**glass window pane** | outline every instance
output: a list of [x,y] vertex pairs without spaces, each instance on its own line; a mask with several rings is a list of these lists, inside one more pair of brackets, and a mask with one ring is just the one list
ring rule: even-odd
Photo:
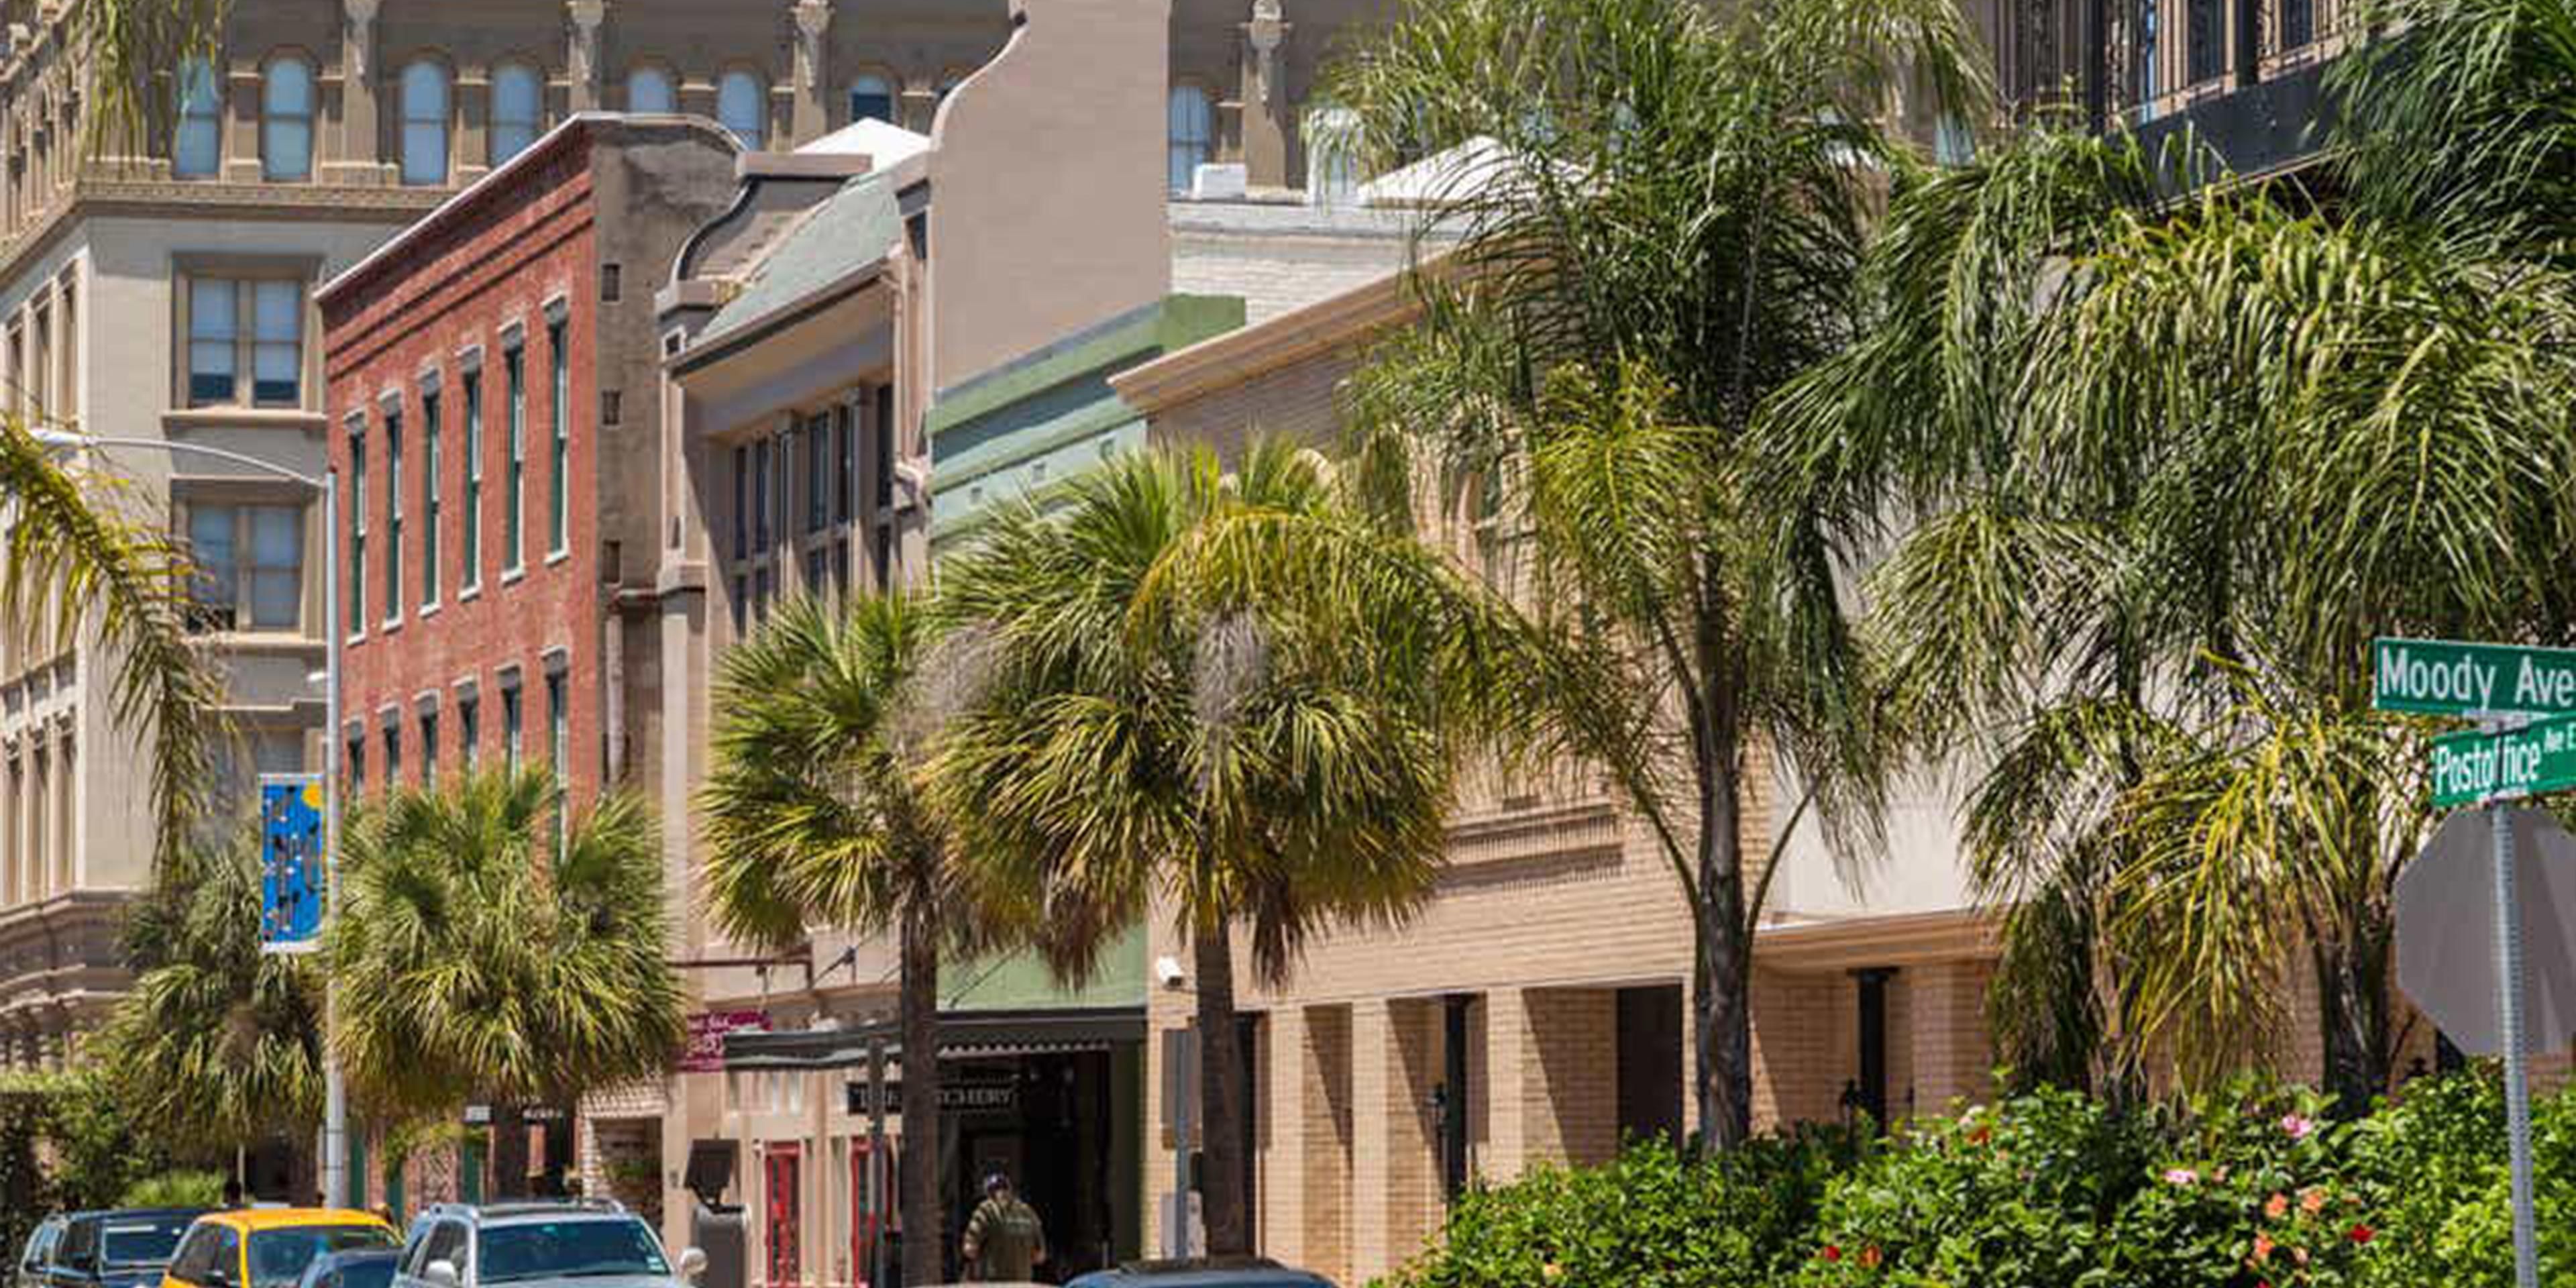
[[851,112],[853,121],[873,119],[889,123],[893,120],[894,90],[885,78],[874,75],[862,75],[853,82],[851,93]]
[[726,74],[720,83],[718,101],[718,120],[736,136],[746,150],[757,151],[764,147],[766,118],[763,88],[758,79],[747,72],[735,71]]
[[672,82],[666,73],[655,67],[640,67],[631,72],[627,84],[627,111],[635,113],[669,113],[676,110],[676,99]]
[[262,157],[265,177],[273,182],[308,179],[312,160],[313,82],[310,67],[299,59],[280,59],[268,65],[264,81],[262,136]]
[[402,181],[408,185],[437,185],[448,181],[448,80],[444,68],[430,62],[415,62],[405,69],[402,80]]
[[200,629],[231,630],[238,601],[237,554],[235,538],[236,510],[231,506],[203,505],[192,507],[189,520],[189,557],[194,571],[195,625]]
[[173,153],[173,172],[186,178],[214,175],[220,167],[221,147],[217,86],[211,66],[204,58],[192,58],[182,65],[179,87],[179,110]]
[[263,404],[292,404],[298,402],[300,391],[302,297],[300,284],[289,281],[261,281],[254,287],[254,398]]
[[1175,193],[1192,190],[1196,167],[1210,159],[1212,138],[1211,105],[1205,92],[1194,87],[1183,86],[1172,89],[1169,101],[1169,185]]
[[196,279],[190,283],[189,360],[191,401],[199,403],[227,401],[234,397],[237,362],[236,343],[238,320],[235,283],[217,279]]
[[302,580],[302,547],[303,523],[301,511],[292,507],[257,507],[251,511],[252,612],[254,625],[263,628],[293,628],[299,623]]
[[506,64],[495,73],[493,91],[493,116],[490,164],[500,165],[533,143],[538,135],[541,118],[541,93],[539,80],[533,69],[521,64]]

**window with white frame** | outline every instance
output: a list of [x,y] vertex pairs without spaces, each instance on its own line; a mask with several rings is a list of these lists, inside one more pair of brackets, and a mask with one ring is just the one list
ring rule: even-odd
[[173,138],[172,173],[180,178],[215,177],[220,171],[222,159],[222,133],[219,84],[211,62],[203,56],[191,56],[182,62],[177,80],[176,122]]
[[304,281],[296,277],[231,277],[206,275],[186,278],[188,350],[187,404],[197,407],[240,405],[291,407],[302,404]]
[[565,319],[552,320],[547,329],[550,370],[550,433],[549,554],[561,554],[569,549],[569,508],[570,498],[569,453],[571,431],[569,324]]
[[460,380],[464,415],[463,506],[460,518],[462,556],[461,593],[474,591],[481,585],[481,507],[483,480],[483,435],[482,374],[478,362],[465,368]]
[[434,372],[422,382],[422,464],[420,494],[423,563],[421,601],[424,606],[438,604],[441,592],[440,568],[442,513],[442,388]]
[[387,403],[384,414],[385,438],[385,487],[387,538],[385,545],[386,620],[389,625],[401,618],[403,599],[403,535],[405,512],[403,477],[404,453],[402,413],[398,404]]
[[298,506],[196,502],[188,505],[189,559],[194,578],[190,624],[199,631],[292,631],[300,628],[303,581],[303,514]]
[[1168,109],[1168,184],[1172,192],[1185,193],[1193,190],[1196,168],[1213,158],[1213,107],[1207,91],[1195,86],[1179,85],[1171,88]]
[[315,80],[311,65],[297,56],[271,59],[263,75],[261,138],[263,177],[272,182],[299,181],[310,179],[314,152]]
[[765,146],[767,122],[766,90],[760,78],[748,71],[737,69],[726,72],[719,82],[717,108],[718,121],[734,135],[746,151],[758,152]]
[[408,186],[437,186],[449,182],[450,111],[450,79],[446,67],[425,58],[406,65],[400,79],[400,110],[401,132],[400,165],[401,181]]
[[524,63],[512,62],[500,64],[493,72],[491,118],[489,137],[489,163],[496,168],[533,144],[542,132],[543,103],[542,81],[534,68]]

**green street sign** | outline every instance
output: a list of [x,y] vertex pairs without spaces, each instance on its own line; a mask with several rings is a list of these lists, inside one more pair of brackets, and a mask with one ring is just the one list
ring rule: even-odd
[[2561,717],[2537,722],[2521,729],[2494,733],[2473,730],[2436,738],[2431,750],[2431,769],[2436,805],[2446,807],[2483,803],[2500,797],[2518,797],[2576,787],[2576,717]]
[[2380,638],[2373,643],[2373,704],[2376,709],[2442,715],[2519,715],[2542,716],[2576,713],[2576,650],[2439,641]]

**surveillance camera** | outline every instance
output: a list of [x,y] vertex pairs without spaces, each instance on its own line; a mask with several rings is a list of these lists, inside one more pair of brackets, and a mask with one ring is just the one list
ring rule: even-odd
[[1179,989],[1186,983],[1187,975],[1178,959],[1169,955],[1157,957],[1155,964],[1156,977],[1166,989]]

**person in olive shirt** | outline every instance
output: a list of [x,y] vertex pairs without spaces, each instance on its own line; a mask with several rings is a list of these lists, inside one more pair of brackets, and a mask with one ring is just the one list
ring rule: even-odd
[[1030,1282],[1036,1267],[1048,1258],[1041,1222],[1036,1212],[1016,1196],[1008,1176],[998,1172],[988,1175],[984,1187],[987,1196],[970,1217],[964,1233],[962,1253],[973,1278],[981,1282],[1020,1283]]

